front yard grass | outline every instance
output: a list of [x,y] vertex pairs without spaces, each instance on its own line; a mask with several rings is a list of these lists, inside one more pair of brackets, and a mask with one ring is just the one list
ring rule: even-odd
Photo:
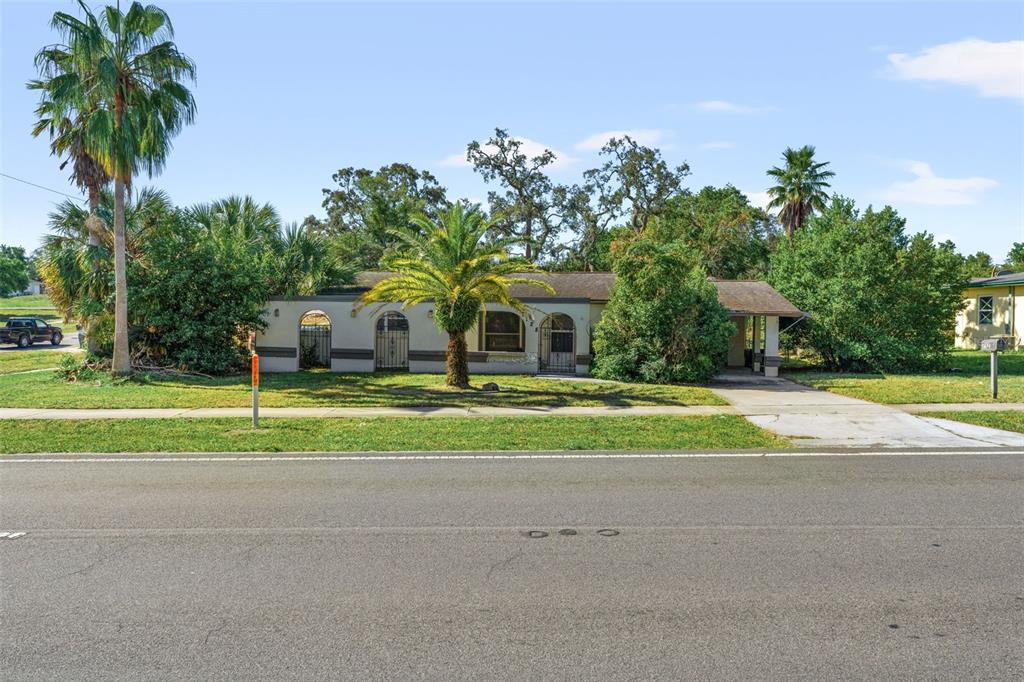
[[[1016,410],[1008,410],[1004,411],[945,411],[924,413],[919,416],[933,417],[957,421],[1009,431],[1024,433],[1024,411]],[[1024,445],[1024,437],[1022,437],[1021,445]]]
[[[981,351],[957,351],[952,354],[949,366],[960,370],[918,374],[868,374],[834,373],[815,371],[785,371],[784,376],[800,383],[839,394],[885,404],[992,402],[989,385],[989,354]],[[999,402],[1024,402],[1024,352],[999,353]]]
[[734,415],[683,417],[659,416],[639,417],[472,417],[452,418],[414,417],[265,419],[255,432],[247,419],[133,419],[66,421],[60,420],[0,420],[0,453],[70,452],[137,452],[294,451],[397,451],[574,450],[751,449],[788,447],[787,442]]
[[[261,377],[260,404],[266,407],[291,407],[488,406],[547,406],[722,405],[727,404],[705,387],[684,385],[652,385],[548,379],[522,375],[475,376],[471,379],[476,386],[489,381],[497,382],[502,390],[495,392],[453,390],[443,387],[443,375],[402,373],[386,374],[342,374],[323,371],[265,374]],[[114,380],[105,374],[99,379],[68,384],[49,372],[0,376],[0,407],[61,408],[152,408],[243,407],[251,404],[251,392],[248,375],[212,378],[192,377],[176,378],[137,376],[129,380]]]
[[17,349],[4,347],[0,352],[0,375],[50,368],[56,368],[63,353],[42,349]]

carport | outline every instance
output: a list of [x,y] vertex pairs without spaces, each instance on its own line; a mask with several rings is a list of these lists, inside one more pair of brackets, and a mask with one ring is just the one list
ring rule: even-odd
[[728,368],[749,368],[752,372],[771,377],[777,376],[781,362],[779,351],[780,324],[788,326],[807,316],[767,283],[754,280],[712,280],[718,292],[719,302],[729,310],[732,320],[737,328],[737,332],[730,341],[727,363]]

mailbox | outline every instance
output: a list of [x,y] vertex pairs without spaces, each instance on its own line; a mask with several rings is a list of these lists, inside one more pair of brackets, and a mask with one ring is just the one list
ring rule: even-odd
[[992,338],[988,339],[981,340],[981,350],[989,352],[997,352],[1004,351],[1006,347],[1005,339],[1001,338]]

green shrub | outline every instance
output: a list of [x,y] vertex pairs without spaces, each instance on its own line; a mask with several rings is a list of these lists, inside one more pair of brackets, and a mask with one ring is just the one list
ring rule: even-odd
[[905,234],[905,221],[889,206],[878,212],[870,208],[861,215],[851,201],[837,196],[822,214],[812,218],[791,240],[783,240],[772,259],[771,283],[796,306],[810,314],[810,318],[794,326],[787,344],[813,350],[828,369],[848,371],[917,371],[942,366],[952,345],[955,313],[962,305],[962,292],[966,284],[958,255],[950,242],[936,245],[928,233]]
[[730,337],[735,331],[727,310],[719,303],[716,290],[701,267],[695,264],[693,255],[679,242],[660,244],[642,237],[625,244],[615,259],[614,267],[617,277],[609,302],[595,330],[595,375],[602,378],[653,383],[710,380],[724,364]]

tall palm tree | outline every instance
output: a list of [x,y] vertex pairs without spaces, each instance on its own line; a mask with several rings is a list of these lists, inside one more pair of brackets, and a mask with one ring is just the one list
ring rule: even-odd
[[294,296],[315,295],[332,286],[336,286],[353,281],[356,268],[343,261],[328,238],[304,226],[293,222],[285,227],[275,240],[272,248],[274,265],[272,269],[271,293],[275,295]]
[[68,111],[67,119],[75,120],[82,115],[88,135],[83,139],[85,151],[100,164],[114,182],[115,335],[112,370],[116,375],[130,373],[128,332],[125,241],[125,208],[126,192],[138,172],[143,169],[151,176],[162,170],[170,150],[172,137],[194,118],[196,103],[182,81],[195,81],[195,64],[179,51],[173,41],[173,28],[167,13],[155,6],[133,2],[125,13],[117,6],[107,6],[96,17],[82,0],[78,1],[85,18],[81,20],[62,12],[55,13],[52,24],[63,36],[67,44],[68,59],[88,73],[69,76],[69,84],[89,92],[89,100],[96,103],[93,109]]
[[425,213],[412,218],[413,230],[394,229],[390,232],[399,239],[397,250],[384,256],[383,264],[395,274],[376,284],[359,299],[357,309],[372,303],[403,302],[405,308],[427,302],[434,304],[433,318],[438,328],[449,335],[446,359],[446,386],[469,388],[468,360],[465,333],[471,329],[488,303],[502,304],[522,313],[527,312],[524,304],[510,294],[512,284],[529,284],[554,293],[549,284],[523,275],[541,270],[533,263],[510,259],[508,248],[514,241],[506,239],[488,242],[484,239],[494,223],[483,218],[476,208],[467,210],[461,201],[442,213],[436,224]]
[[784,168],[774,167],[766,173],[777,182],[767,190],[771,199],[768,205],[769,209],[779,209],[779,218],[790,240],[796,230],[800,230],[813,211],[823,211],[829,196],[825,190],[831,186],[826,179],[834,177],[835,173],[824,169],[830,163],[814,161],[815,147],[807,145],[799,149],[787,148],[783,154]]
[[188,217],[199,226],[212,235],[262,244],[272,244],[279,238],[280,228],[280,219],[276,210],[270,203],[260,205],[251,197],[230,196],[210,203],[196,205],[188,210]]
[[[89,131],[86,125],[89,115],[99,105],[98,92],[94,85],[96,69],[95,56],[91,51],[73,51],[69,45],[58,44],[45,47],[37,55],[35,61],[40,77],[27,83],[28,89],[40,91],[40,100],[36,110],[36,122],[31,132],[36,137],[47,131],[50,140],[51,154],[62,159],[61,170],[71,164],[71,180],[87,193],[89,208],[86,224],[88,228],[88,245],[96,248],[106,227],[99,215],[100,192],[110,184],[111,178],[98,160],[88,152]],[[94,16],[92,24],[69,17],[76,34],[86,34],[100,30]],[[95,351],[93,321],[89,316],[79,319],[86,328],[89,350]],[[93,248],[88,250],[92,257],[89,263],[95,277],[100,274],[99,249]],[[56,15],[52,25],[66,35],[65,23]]]

